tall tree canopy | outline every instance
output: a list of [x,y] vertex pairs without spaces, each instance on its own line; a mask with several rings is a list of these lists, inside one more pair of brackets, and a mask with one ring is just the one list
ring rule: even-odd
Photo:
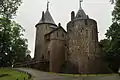
[[14,16],[16,15],[16,12],[21,3],[21,0],[1,0],[0,3],[0,66],[6,66],[11,65],[15,62],[19,62],[24,61],[25,56],[27,51],[28,51],[27,39],[24,38],[23,32],[25,31],[22,26],[18,24],[14,21],[11,20],[13,17]]
[[15,15],[16,15],[16,12],[21,3],[22,3],[21,0],[0,0],[0,16],[4,17],[11,18]]
[[105,57],[108,62],[111,69],[115,72],[119,71],[118,70],[119,67],[120,69],[120,64],[117,63],[120,63],[120,0],[116,0],[115,6],[113,11],[112,14],[113,18],[112,21],[113,23],[112,24],[107,31],[106,35],[107,39],[101,40],[101,44],[103,45],[103,50],[106,55]]

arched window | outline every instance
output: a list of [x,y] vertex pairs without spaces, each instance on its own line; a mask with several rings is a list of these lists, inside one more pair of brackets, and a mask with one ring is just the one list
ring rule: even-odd
[[88,23],[86,19],[85,21],[85,25],[88,25]]
[[57,32],[57,38],[58,36],[58,30]]
[[86,38],[88,38],[88,30],[86,30]]
[[48,58],[50,61],[50,51],[48,51]]
[[92,40],[94,40],[94,34],[95,36],[94,31],[94,30],[92,28]]

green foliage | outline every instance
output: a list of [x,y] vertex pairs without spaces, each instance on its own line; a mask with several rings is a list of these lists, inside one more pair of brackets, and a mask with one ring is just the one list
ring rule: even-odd
[[3,18],[3,16],[7,18],[11,18],[15,15],[17,10],[21,3],[21,0],[0,0],[0,16],[2,16]]
[[1,24],[0,29],[0,55],[2,55],[2,58],[6,60],[3,60],[4,63],[1,65],[5,65],[3,64],[8,63],[11,65],[13,61],[23,61],[25,57],[25,53],[26,55],[28,45],[25,43],[27,43],[27,39],[24,39],[23,36],[23,32],[25,31],[20,25],[13,21],[8,20],[10,19],[5,18],[1,18],[0,21],[0,26]]
[[[107,44],[108,46],[109,45],[109,49],[108,47],[109,50],[107,51],[110,51],[108,52],[112,54],[112,56],[120,56],[120,24],[119,24],[116,22],[114,22],[110,27],[106,34],[106,36],[108,40]],[[109,44],[108,44],[108,43],[109,43]]]
[[14,70],[2,68],[0,68],[0,74],[8,74],[10,76],[0,77],[0,80],[16,80],[18,77],[18,80],[24,80],[25,77],[25,80],[28,80],[29,75],[28,77],[28,75],[23,73],[24,72],[19,72]]
[[112,13],[113,18],[113,22],[120,22],[120,0],[116,0],[116,3],[114,9]]
[[113,14],[113,23],[112,24],[107,31],[106,35],[107,39],[101,40],[100,44],[101,43],[102,44],[104,53],[106,54],[105,57],[105,58],[108,63],[110,68],[115,72],[117,72],[119,67],[120,67],[120,64],[117,63],[120,63],[120,0],[116,0],[116,4],[113,11],[112,16]]
[[24,59],[26,54],[28,50],[27,39],[24,38],[24,36],[23,32],[25,31],[22,26],[17,23],[16,22],[11,20],[13,17],[14,16],[15,16],[17,10],[21,3],[21,0],[1,0],[0,3],[0,66],[9,66],[10,64],[10,67],[13,63],[18,62],[24,61],[26,59]]

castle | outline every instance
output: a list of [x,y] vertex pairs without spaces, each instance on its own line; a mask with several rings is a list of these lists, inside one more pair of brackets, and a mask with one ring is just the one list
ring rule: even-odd
[[39,61],[43,60],[47,62],[47,66],[46,64],[40,64],[36,66],[39,68],[44,67],[41,69],[46,70],[51,72],[55,72],[74,73],[81,73],[85,74],[90,73],[109,73],[110,71],[106,65],[103,60],[103,55],[98,42],[98,37],[97,22],[94,20],[89,18],[84,11],[81,6],[81,0],[80,3],[80,7],[76,15],[74,11],[71,12],[71,20],[67,25],[67,32],[64,30],[60,23],[57,26],[55,23],[49,11],[48,4],[47,5],[47,9],[45,13],[43,11],[42,13],[42,17],[38,24],[34,27],[36,27],[36,34],[35,51],[34,60]]

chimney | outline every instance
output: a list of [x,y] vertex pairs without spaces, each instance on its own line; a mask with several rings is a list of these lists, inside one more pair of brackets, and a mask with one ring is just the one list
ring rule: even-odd
[[71,21],[73,21],[75,17],[75,12],[73,10],[71,13]]
[[44,10],[42,13],[42,21],[44,21]]
[[61,27],[61,23],[60,24],[59,22],[58,27]]

